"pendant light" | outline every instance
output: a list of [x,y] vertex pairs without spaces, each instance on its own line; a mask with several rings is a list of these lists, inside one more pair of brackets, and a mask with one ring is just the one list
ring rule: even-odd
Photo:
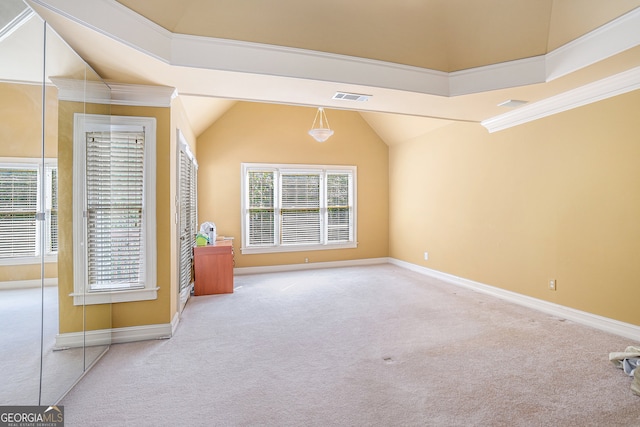
[[[319,107],[313,122],[312,127],[308,132],[316,141],[321,142],[326,141],[329,137],[333,135],[334,131],[330,129],[326,114],[323,107]],[[319,120],[318,127],[316,127],[316,123],[318,122],[318,118]],[[324,126],[326,121],[326,127]]]

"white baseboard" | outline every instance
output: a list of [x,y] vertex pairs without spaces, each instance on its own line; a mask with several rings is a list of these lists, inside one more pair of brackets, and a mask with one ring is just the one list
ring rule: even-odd
[[640,341],[640,326],[627,323],[582,311],[495,287],[431,269],[395,259],[389,257],[389,263],[438,279],[451,284],[494,296],[504,300],[572,321],[636,341]]
[[306,270],[326,268],[332,268],[369,265],[384,264],[389,262],[389,258],[385,257],[381,258],[373,258],[350,260],[340,261],[322,262],[310,263],[292,264],[265,266],[253,267],[246,267],[234,268],[234,275],[281,272]]
[[73,348],[85,346],[94,346],[115,344],[147,340],[170,338],[174,333],[180,317],[176,314],[170,323],[108,329],[97,330],[82,332],[77,332],[58,334],[56,337],[55,349],[59,350],[69,348]]
[[[19,289],[37,288],[41,287],[42,283],[40,279],[34,279],[32,280],[4,281],[0,282],[0,290]],[[58,278],[44,278],[44,286],[57,286],[58,282]]]

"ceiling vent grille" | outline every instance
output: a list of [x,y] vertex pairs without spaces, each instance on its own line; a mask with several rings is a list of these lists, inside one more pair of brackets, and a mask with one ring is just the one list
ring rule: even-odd
[[502,107],[515,108],[521,106],[528,103],[527,101],[519,100],[513,100],[509,99],[497,105],[500,107]]
[[363,102],[368,101],[371,96],[372,95],[357,94],[353,93],[341,92],[336,92],[332,99],[337,100],[345,100],[350,101]]

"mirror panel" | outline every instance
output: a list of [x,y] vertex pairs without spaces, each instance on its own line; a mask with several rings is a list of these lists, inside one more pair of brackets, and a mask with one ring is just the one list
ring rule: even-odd
[[[94,362],[109,348],[111,328],[111,305],[104,304],[87,307],[82,302],[82,295],[73,298],[73,178],[73,126],[75,113],[110,114],[110,92],[108,87],[92,69],[37,15],[21,0],[3,0],[0,4],[0,171],[5,174],[0,182],[0,320],[3,326],[0,330],[0,370],[4,374],[0,386],[0,405],[31,405],[56,403]],[[24,195],[24,189],[35,186],[35,192]],[[46,213],[36,220],[33,210]]]
[[42,259],[36,252],[36,234],[37,186],[43,147],[43,90],[42,79],[44,67],[44,24],[21,0],[9,0],[1,2],[0,11],[0,174],[0,264],[0,349],[0,370],[4,374],[0,388],[0,404],[35,405],[39,404],[43,292],[52,290],[42,288]]
[[45,312],[57,313],[51,324],[45,322],[45,343],[43,351],[43,373],[42,400],[47,403],[56,402],[94,362],[107,349],[110,342],[111,316],[111,306],[106,304],[96,308],[79,305],[74,305],[73,264],[73,157],[74,114],[96,111],[107,116],[110,112],[110,101],[109,88],[98,76],[51,28],[46,27],[46,80],[47,92],[46,103],[51,113],[45,117],[45,162],[52,158],[56,163],[57,196],[54,203],[49,202],[45,208],[51,210],[50,223],[56,225],[57,251],[57,261],[54,266],[57,279],[57,292],[46,294],[44,300]]

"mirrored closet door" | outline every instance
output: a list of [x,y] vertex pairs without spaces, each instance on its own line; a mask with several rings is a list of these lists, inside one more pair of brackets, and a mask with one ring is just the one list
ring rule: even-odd
[[56,403],[106,350],[110,341],[111,311],[110,304],[84,305],[82,294],[74,290],[73,254],[74,239],[73,214],[73,150],[74,118],[75,113],[110,114],[109,88],[89,66],[35,13],[21,0],[3,0],[0,4],[0,323],[0,370],[3,374],[0,390],[0,405],[47,405]]

